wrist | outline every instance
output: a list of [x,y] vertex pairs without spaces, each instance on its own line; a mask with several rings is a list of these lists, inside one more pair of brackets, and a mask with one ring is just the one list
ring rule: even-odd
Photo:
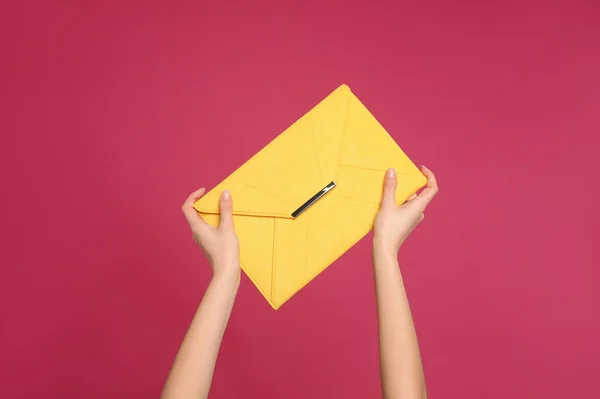
[[215,271],[212,278],[212,282],[219,285],[226,285],[235,287],[239,286],[240,282],[241,275],[239,266],[236,268],[232,268],[221,271]]
[[400,272],[398,260],[398,252],[384,247],[373,246],[373,271],[375,274],[375,276],[388,276],[386,278],[393,276]]
[[373,241],[373,256],[376,257],[390,258],[396,260],[398,255],[399,250],[399,246],[390,244],[390,243],[384,240],[380,240],[376,236]]

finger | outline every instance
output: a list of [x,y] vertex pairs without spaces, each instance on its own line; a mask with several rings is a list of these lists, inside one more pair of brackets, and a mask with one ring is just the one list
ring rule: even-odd
[[422,166],[422,173],[426,176],[427,180],[427,187],[410,203],[416,203],[420,208],[424,210],[427,205],[435,196],[439,191],[436,179],[434,173],[424,166]]
[[396,171],[392,168],[387,170],[384,180],[383,197],[382,195],[381,207],[387,207],[396,206],[395,196],[396,192],[397,182]]
[[219,229],[227,231],[234,228],[233,223],[233,206],[231,194],[229,190],[225,190],[222,194],[220,198],[220,218]]
[[191,226],[191,224],[200,222],[204,223],[203,219],[199,217],[196,211],[193,207],[193,204],[203,196],[206,190],[205,188],[200,188],[192,193],[186,200],[182,206],[182,211],[188,222]]
[[403,207],[406,206],[413,200],[417,197],[417,194],[416,193],[414,194],[406,200],[404,204],[402,204]]

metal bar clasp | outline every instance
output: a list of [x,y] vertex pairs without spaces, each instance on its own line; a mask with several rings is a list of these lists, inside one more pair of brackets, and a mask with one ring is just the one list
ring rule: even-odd
[[292,217],[295,218],[307,209],[322,197],[336,186],[335,182],[332,181],[321,190],[313,196],[306,202],[297,209],[297,210],[292,213]]

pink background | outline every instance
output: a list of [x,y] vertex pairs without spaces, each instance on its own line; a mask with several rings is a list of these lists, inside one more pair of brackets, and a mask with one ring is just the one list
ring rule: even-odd
[[[2,185],[0,398],[157,398],[177,349],[208,282],[210,268],[193,241],[179,208],[188,193],[202,185],[212,187],[341,83],[348,84],[416,163],[425,163],[437,173],[442,191],[400,255],[416,324],[431,398],[599,398],[600,312],[598,237],[598,134],[600,130],[600,8],[597,1],[440,2],[301,1],[291,2],[153,2],[113,1],[15,2],[3,6],[2,23],[0,180]],[[370,258],[370,238],[365,238],[279,311],[273,311],[245,276],[222,347],[212,390],[212,398],[379,398],[375,303]]]

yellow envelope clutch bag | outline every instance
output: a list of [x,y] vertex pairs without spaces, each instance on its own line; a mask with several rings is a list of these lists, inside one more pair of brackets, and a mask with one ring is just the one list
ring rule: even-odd
[[194,204],[195,208],[208,223],[217,226],[219,221],[219,196],[225,188],[232,192],[235,229],[240,241],[240,260],[242,268],[274,309],[278,308],[369,232],[372,228],[382,194],[383,180],[386,169],[394,167],[398,176],[397,203],[401,204],[426,183],[426,179],[373,116],[347,86],[342,85],[292,125],[217,186]]

